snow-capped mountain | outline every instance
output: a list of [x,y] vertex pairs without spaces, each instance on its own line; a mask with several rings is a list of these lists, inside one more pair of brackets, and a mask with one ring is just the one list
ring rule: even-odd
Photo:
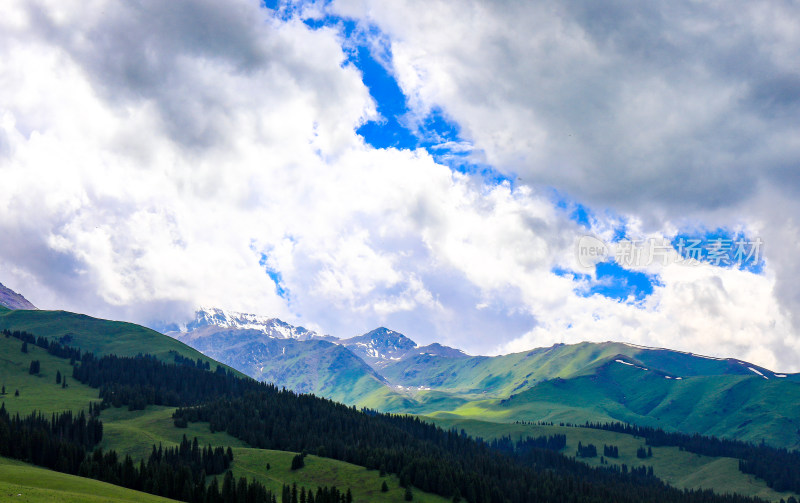
[[344,345],[374,368],[380,368],[394,361],[399,360],[408,353],[418,347],[414,341],[402,334],[384,327],[380,327],[365,334],[348,339],[341,340],[340,344]]
[[[228,311],[217,308],[202,308],[195,313],[195,319],[186,325],[186,329],[180,332],[190,333],[209,327],[238,330],[253,330],[262,333],[270,338],[303,340],[334,340],[334,337],[319,334],[303,327],[294,326],[279,319],[260,315]],[[207,329],[201,332],[208,333]]]

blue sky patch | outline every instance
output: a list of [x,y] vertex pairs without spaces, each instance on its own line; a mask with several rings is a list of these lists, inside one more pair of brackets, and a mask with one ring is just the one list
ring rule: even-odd
[[588,274],[580,273],[570,270],[559,267],[555,267],[551,269],[551,272],[561,277],[566,277],[574,280],[575,281],[590,281],[592,277]]
[[275,284],[276,292],[282,298],[289,300],[289,292],[284,287],[281,273],[268,265],[268,254],[262,254],[259,263],[264,268],[266,273]]
[[587,296],[598,294],[620,301],[627,301],[632,295],[635,301],[641,301],[653,292],[654,286],[660,286],[657,276],[653,276],[637,271],[626,269],[613,261],[599,262],[596,266],[596,274],[597,280],[587,292],[581,294]]
[[344,39],[343,48],[348,56],[345,64],[352,64],[361,72],[363,81],[375,103],[380,118],[367,122],[355,131],[372,147],[380,149],[388,148],[409,149],[423,148],[439,163],[447,166],[454,171],[479,176],[487,183],[495,185],[507,182],[513,185],[517,176],[503,174],[491,166],[474,160],[472,143],[462,138],[460,126],[446,115],[442,109],[434,106],[424,117],[416,117],[408,104],[408,100],[392,72],[392,56],[389,42],[377,28],[359,26],[355,21],[334,16],[326,16],[318,19],[312,18],[302,20],[309,28],[335,27],[339,29]]
[[[595,267],[596,279],[595,281],[590,274],[582,273],[558,267],[554,268],[550,271],[559,276],[569,278],[575,282],[584,284],[575,288],[575,292],[583,297],[587,297],[597,294],[622,302],[628,301],[632,295],[634,302],[642,301],[653,292],[655,286],[663,286],[657,276],[649,275],[645,273],[624,268],[614,261],[599,262]],[[588,283],[589,288],[582,287]]]
[[757,274],[762,273],[764,266],[763,254],[764,250],[764,244],[759,237],[748,236],[743,233],[721,228],[712,230],[702,229],[692,232],[683,232],[678,234],[672,239],[671,243],[683,260],[692,260],[720,267],[736,268]]
[[590,208],[565,195],[554,189],[553,190],[553,198],[556,207],[561,210],[567,215],[569,219],[574,221],[591,230],[591,223],[590,218],[594,215]]

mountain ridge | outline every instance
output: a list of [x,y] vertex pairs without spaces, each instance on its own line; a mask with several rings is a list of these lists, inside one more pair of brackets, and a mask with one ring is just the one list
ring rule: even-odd
[[[784,374],[735,358],[711,357],[688,352],[609,341],[600,343],[555,344],[522,352],[493,356],[473,356],[437,343],[420,346],[404,334],[382,326],[359,336],[328,341],[273,337],[254,330],[206,326],[177,336],[181,340],[250,376],[302,392],[314,393],[352,405],[392,412],[501,421],[628,422],[689,433],[700,433],[758,441],[762,439],[779,446],[800,448],[800,430],[785,419],[800,415],[800,387],[800,374]],[[721,395],[742,404],[741,410],[727,406]],[[775,399],[765,401],[741,391],[746,389]]]
[[22,295],[14,291],[0,283],[0,306],[2,306],[12,310],[36,310],[39,309],[35,306]]

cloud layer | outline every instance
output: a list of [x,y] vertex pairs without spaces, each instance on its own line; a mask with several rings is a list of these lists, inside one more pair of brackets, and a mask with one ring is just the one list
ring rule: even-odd
[[[492,10],[489,4],[427,3],[424,9],[397,9],[387,2],[332,5],[335,12],[378,27],[391,42],[391,67],[418,118],[437,106],[459,124],[486,162],[523,180],[499,184],[449,170],[424,150],[373,149],[354,131],[376,115],[377,105],[342,47],[349,43],[335,26],[311,29],[297,17],[277,17],[254,1],[94,2],[19,0],[0,6],[0,221],[2,281],[39,305],[146,323],[179,321],[200,304],[273,315],[341,336],[356,335],[383,323],[424,343],[437,340],[477,352],[516,350],[563,341],[620,340],[744,358],[781,370],[794,370],[800,349],[789,312],[800,305],[800,290],[789,280],[800,272],[790,249],[772,244],[797,240],[797,153],[794,70],[796,12],[779,12],[779,3],[748,16],[733,9],[713,25],[717,12],[639,10],[622,15],[545,5]],[[766,239],[767,266],[762,274],[713,267],[655,266],[661,283],[639,304],[582,294],[593,280],[553,273],[554,268],[572,270],[574,241],[586,231],[552,200],[552,187],[602,210],[592,221],[593,231],[608,237],[616,221],[625,220],[629,233],[667,237],[689,224],[743,228]]]

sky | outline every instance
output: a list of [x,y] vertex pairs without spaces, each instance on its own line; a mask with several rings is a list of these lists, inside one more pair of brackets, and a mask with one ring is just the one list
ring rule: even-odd
[[786,1],[677,2],[526,2],[333,0],[328,2],[39,0],[5,0],[0,8],[0,281],[42,308],[68,310],[160,328],[188,321],[200,305],[263,314],[342,338],[385,325],[423,343],[440,342],[477,354],[497,354],[568,342],[612,340],[747,360],[780,371],[800,371],[800,222],[800,6]]

